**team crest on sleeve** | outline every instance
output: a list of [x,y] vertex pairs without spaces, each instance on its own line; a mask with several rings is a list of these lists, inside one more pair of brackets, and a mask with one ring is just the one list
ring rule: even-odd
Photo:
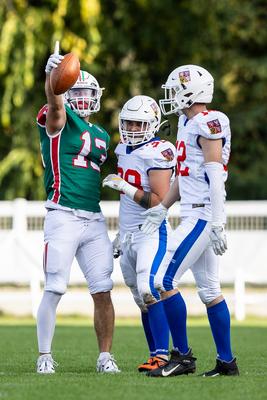
[[190,81],[191,81],[190,72],[189,70],[184,70],[186,71],[179,72],[179,78],[181,83],[186,83]]
[[211,134],[217,134],[222,132],[221,124],[220,123],[218,119],[214,119],[216,120],[208,121],[207,124]]
[[174,158],[174,154],[171,148],[170,148],[163,150],[161,153],[165,159],[169,160],[167,161],[172,161]]

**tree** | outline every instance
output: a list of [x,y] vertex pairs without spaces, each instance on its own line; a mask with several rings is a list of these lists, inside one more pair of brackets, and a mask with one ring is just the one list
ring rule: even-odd
[[[41,161],[39,157],[39,141],[34,121],[36,113],[45,101],[44,90],[44,67],[56,39],[60,39],[62,54],[74,50],[80,58],[82,68],[92,73],[106,89],[102,98],[102,109],[95,119],[111,133],[111,147],[109,161],[104,164],[103,175],[115,171],[116,162],[113,150],[119,138],[118,129],[118,113],[125,100],[136,94],[147,94],[158,100],[164,95],[160,87],[168,75],[176,66],[189,63],[202,65],[215,76],[215,93],[213,107],[222,110],[230,117],[233,136],[228,191],[228,199],[263,199],[267,197],[267,170],[263,160],[267,159],[267,142],[265,138],[267,92],[265,88],[267,81],[267,59],[266,54],[267,34],[265,23],[267,15],[266,2],[261,0],[244,0],[241,5],[239,0],[179,0],[130,0],[82,0],[74,3],[68,0],[44,0],[40,2],[23,0],[7,0],[0,4],[0,87],[2,95],[0,102],[0,165],[1,199],[8,199],[21,196],[31,199],[44,199]],[[104,198],[118,198],[112,191],[103,190]],[[173,128],[171,140],[175,142],[176,120],[170,117]]]
[[35,121],[38,110],[45,103],[44,88],[44,67],[57,39],[61,40],[61,50],[64,54],[72,50],[77,54],[83,63],[88,65],[93,62],[99,50],[100,38],[97,26],[97,21],[100,10],[99,0],[80,0],[76,7],[72,7],[73,2],[66,0],[37,2],[22,0],[7,0],[0,4],[0,87],[2,95],[0,102],[0,128],[1,132],[0,143],[0,167],[1,199],[12,199],[16,197],[25,197],[29,199],[39,199],[44,198],[42,179],[43,172],[39,149],[39,141]]

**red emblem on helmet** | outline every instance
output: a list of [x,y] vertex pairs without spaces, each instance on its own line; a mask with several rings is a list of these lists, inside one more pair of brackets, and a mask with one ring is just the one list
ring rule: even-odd
[[187,82],[191,81],[190,72],[191,71],[187,70],[185,71],[179,72],[179,78],[181,83],[187,83]]

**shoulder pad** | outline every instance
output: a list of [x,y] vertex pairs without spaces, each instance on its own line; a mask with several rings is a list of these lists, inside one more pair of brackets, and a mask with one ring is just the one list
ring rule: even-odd
[[157,158],[166,159],[169,161],[173,160],[175,156],[175,147],[171,142],[164,140],[157,140],[147,143],[144,147],[144,154],[149,158]]
[[229,124],[229,120],[227,116],[223,113],[218,111],[209,111],[205,112],[197,114],[196,120],[198,127],[198,134],[209,139],[218,139],[224,137],[228,134],[230,128]]

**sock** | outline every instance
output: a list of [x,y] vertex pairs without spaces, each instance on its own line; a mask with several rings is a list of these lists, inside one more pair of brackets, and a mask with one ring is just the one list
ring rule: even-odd
[[148,311],[149,323],[152,333],[154,341],[156,354],[167,355],[169,354],[168,347],[169,349],[169,328],[162,301],[153,304],[148,307]]
[[110,357],[110,353],[108,352],[100,352],[98,359],[99,360],[103,361],[104,360]]
[[60,299],[62,295],[47,291],[45,291],[38,310],[37,317],[37,328],[38,348],[40,353],[51,353],[51,346],[54,333],[55,329],[56,311],[57,306]]
[[230,316],[228,307],[224,299],[223,301],[211,307],[207,308],[207,312],[209,321],[213,336],[216,346],[218,356],[216,357],[222,361],[228,362],[232,361],[233,357],[231,349],[230,332]]
[[186,354],[189,350],[187,338],[187,331],[186,327],[187,313],[186,307],[182,294],[178,293],[174,295],[167,298],[162,301],[163,303],[170,330],[173,342],[173,346],[175,350],[177,350],[182,354]]
[[141,318],[144,331],[148,346],[151,358],[152,356],[153,358],[156,354],[156,349],[152,333],[149,322],[149,319],[148,312],[142,312],[141,314]]

